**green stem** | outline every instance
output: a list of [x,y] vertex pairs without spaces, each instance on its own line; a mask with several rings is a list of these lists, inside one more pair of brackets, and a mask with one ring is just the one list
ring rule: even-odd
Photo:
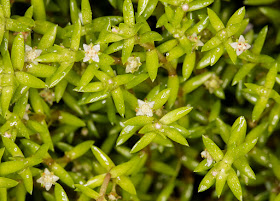
[[100,197],[96,200],[99,201],[103,201],[105,200],[105,196],[107,188],[111,178],[111,174],[109,173],[107,173],[105,177],[99,193],[100,195]]

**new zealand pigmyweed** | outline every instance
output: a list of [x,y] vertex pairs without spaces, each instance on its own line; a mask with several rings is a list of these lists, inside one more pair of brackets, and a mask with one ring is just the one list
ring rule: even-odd
[[108,0],[101,1],[79,0],[12,0],[0,0],[0,136],[0,200],[46,200],[50,201],[75,200],[81,201],[98,200],[169,201],[178,200],[182,201],[215,200],[261,200],[280,201],[280,165],[279,150],[280,78],[278,74],[280,58],[279,50],[280,38],[280,2],[276,0],[246,0],[242,1],[226,0]]

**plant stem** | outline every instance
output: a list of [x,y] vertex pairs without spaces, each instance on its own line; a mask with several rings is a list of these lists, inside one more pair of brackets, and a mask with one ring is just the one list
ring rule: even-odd
[[107,173],[105,177],[102,185],[100,191],[100,197],[96,200],[99,201],[104,201],[104,197],[106,193],[107,188],[111,178],[111,174],[109,173]]

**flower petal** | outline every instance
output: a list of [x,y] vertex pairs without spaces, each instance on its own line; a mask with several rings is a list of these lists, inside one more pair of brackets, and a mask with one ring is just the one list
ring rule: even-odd
[[84,51],[88,51],[90,49],[89,45],[85,44],[83,44],[83,47]]
[[90,60],[90,59],[87,55],[83,58],[83,62],[86,62]]
[[247,43],[245,43],[245,49],[250,49],[251,47],[251,45]]
[[44,170],[45,175],[46,174],[50,174],[50,172],[46,167]]
[[148,102],[148,104],[152,109],[155,103],[155,101],[151,101],[153,102]]
[[239,40],[239,42],[245,42],[245,39],[243,35],[240,35]]
[[32,50],[32,49],[29,45],[25,45],[25,52],[33,51]]
[[100,45],[98,44],[94,46],[93,45],[93,49],[98,52],[100,51]]
[[93,61],[98,62],[99,62],[99,56],[97,54],[93,56],[92,59]]
[[145,114],[141,111],[143,110],[139,110],[136,112],[136,116],[144,116]]
[[205,44],[200,40],[198,40],[196,46],[203,46]]
[[42,50],[41,49],[37,49],[35,50],[36,56],[37,57],[39,57],[42,52]]
[[230,43],[231,47],[235,49],[237,48],[238,43],[236,42],[232,42],[234,43]]
[[143,104],[145,104],[145,102],[139,99],[138,100],[138,104],[140,108]]
[[45,183],[45,188],[48,192],[52,186],[52,184],[51,183],[47,183],[46,185]]
[[53,182],[55,182],[59,180],[59,177],[55,175],[53,175]]
[[240,49],[236,49],[236,52],[237,56],[241,55],[243,52],[244,51]]

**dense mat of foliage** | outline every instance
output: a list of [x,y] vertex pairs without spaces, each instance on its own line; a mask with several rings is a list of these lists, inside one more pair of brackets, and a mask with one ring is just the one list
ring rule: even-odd
[[0,0],[0,93],[0,200],[32,200],[63,201],[70,200],[89,201],[122,200],[145,201],[231,200],[280,201],[280,151],[279,147],[280,91],[280,52],[280,0],[247,0],[243,1],[200,0],[45,0]]

